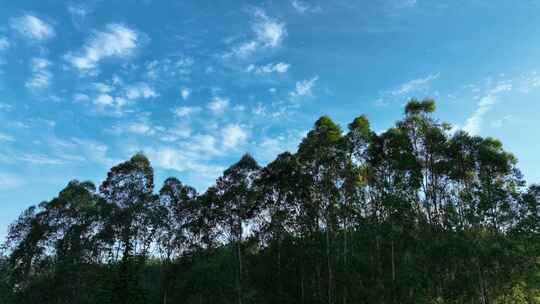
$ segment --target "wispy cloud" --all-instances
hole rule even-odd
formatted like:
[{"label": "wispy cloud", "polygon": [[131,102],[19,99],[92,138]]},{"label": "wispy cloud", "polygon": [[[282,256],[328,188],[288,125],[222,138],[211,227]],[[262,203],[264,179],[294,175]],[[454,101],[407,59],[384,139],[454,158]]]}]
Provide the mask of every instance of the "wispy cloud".
[{"label": "wispy cloud", "polygon": [[258,21],[254,23],[253,27],[254,33],[255,31],[257,41],[265,47],[274,48],[280,46],[283,40],[287,33],[285,27],[285,23],[276,20],[267,16],[263,10],[256,10],[255,15]]},{"label": "wispy cloud", "polygon": [[411,93],[427,88],[432,81],[439,78],[439,74],[432,74],[425,77],[411,80],[405,83],[388,92],[393,96],[404,96]]},{"label": "wispy cloud", "polygon": [[300,81],[296,82],[295,89],[289,93],[290,97],[294,99],[295,98],[297,98],[307,96],[312,96],[313,94],[313,89],[318,79],[318,76],[315,76],[310,79]]},{"label": "wispy cloud", "polygon": [[512,86],[511,82],[500,82],[495,86],[487,91],[485,95],[481,97],[477,105],[477,108],[473,114],[467,120],[462,129],[473,135],[479,134],[483,120],[485,115],[497,101],[498,97],[501,93],[510,91],[512,90]]},{"label": "wispy cloud", "polygon": [[168,58],[146,62],[145,66],[146,70],[146,76],[151,79],[160,79],[174,77],[186,76],[191,74],[193,66],[195,63],[194,59],[190,57],[183,56],[178,59],[173,60]]},{"label": "wispy cloud", "polygon": [[254,21],[251,28],[254,36],[251,40],[242,43],[232,48],[232,50],[223,56],[226,58],[233,56],[244,58],[249,56],[261,49],[271,49],[280,47],[284,39],[287,35],[287,32],[285,23],[277,20],[277,19],[270,17],[261,9],[256,9],[254,12]]},{"label": "wispy cloud", "polygon": [[10,27],[17,32],[27,38],[34,41],[42,41],[47,40],[55,36],[55,31],[53,27],[48,23],[31,14],[26,14],[20,17],[10,18]]},{"label": "wispy cloud", "polygon": [[139,83],[134,84],[127,87],[125,97],[130,100],[133,100],[143,98],[145,99],[150,98],[154,98],[159,96],[157,92],[149,85],[148,84],[143,82],[139,82]]},{"label": "wispy cloud", "polygon": [[86,7],[82,5],[69,4],[67,8],[69,13],[75,18],[80,18],[82,19],[86,17],[89,13],[89,9]]},{"label": "wispy cloud", "polygon": [[309,3],[306,1],[297,0],[293,0],[291,1],[291,5],[295,10],[295,11],[301,14],[312,13],[320,12],[321,8],[318,6],[313,6]]},{"label": "wispy cloud", "polygon": [[2,133],[0,133],[0,142],[10,142],[14,141],[14,138],[10,135]]},{"label": "wispy cloud", "polygon": [[523,76],[520,80],[519,87],[519,91],[525,94],[529,93],[530,92],[534,89],[540,87],[540,75],[537,71],[533,71],[533,72],[527,74]]},{"label": "wispy cloud", "polygon": [[51,65],[50,61],[44,58],[34,58],[31,62],[31,66],[32,76],[25,84],[26,87],[32,89],[40,89],[48,87],[50,84],[53,76],[49,69]]},{"label": "wispy cloud", "polygon": [[287,72],[290,67],[290,64],[280,62],[278,63],[270,63],[265,65],[259,66],[252,64],[251,64],[247,67],[245,71],[248,72],[252,72],[256,74],[264,74],[277,73],[282,74]]},{"label": "wispy cloud", "polygon": [[25,153],[15,158],[18,160],[29,163],[39,165],[59,165],[67,163],[65,162],[67,161],[57,158],[56,158],[41,154],[27,153]]},{"label": "wispy cloud", "polygon": [[10,44],[7,38],[3,37],[0,37],[0,51],[2,51],[8,49],[10,46]]},{"label": "wispy cloud", "polygon": [[183,88],[182,88],[180,92],[181,94],[181,96],[183,100],[187,100],[191,94],[191,89],[190,89],[186,87],[185,87]]},{"label": "wispy cloud", "polygon": [[169,170],[174,170],[180,172],[188,172],[196,175],[199,183],[203,182],[209,183],[219,175],[225,168],[221,166],[209,163],[194,151],[176,147],[166,146],[156,147],[148,148],[144,150],[145,153],[156,167]]},{"label": "wispy cloud", "polygon": [[131,55],[137,48],[140,40],[140,36],[136,31],[121,24],[110,24],[106,26],[104,31],[95,31],[90,39],[86,41],[82,51],[75,53],[68,53],[65,57],[68,62],[74,67],[82,71],[85,71],[97,68],[100,61],[105,58],[112,57],[123,58]]},{"label": "wispy cloud", "polygon": [[223,128],[222,132],[223,142],[224,147],[228,149],[235,149],[245,144],[248,137],[247,131],[238,124],[229,124]]},{"label": "wispy cloud", "polygon": [[140,121],[123,122],[116,125],[110,130],[113,134],[117,134],[117,135],[129,133],[139,135],[146,135],[150,136],[155,135],[157,131],[155,127],[145,119],[138,120]]},{"label": "wispy cloud", "polygon": [[0,172],[0,190],[8,190],[20,187],[24,184],[24,180],[20,177],[12,174]]},{"label": "wispy cloud", "polygon": [[200,107],[196,107],[180,106],[181,107],[176,107],[173,111],[176,116],[181,117],[186,117],[201,111],[201,109]]},{"label": "wispy cloud", "polygon": [[298,146],[302,138],[306,135],[308,131],[290,130],[285,134],[273,136],[265,136],[259,139],[255,147],[255,154],[257,158],[264,162],[269,162],[276,158],[277,155],[286,151],[292,152],[296,152]]},{"label": "wispy cloud", "polygon": [[380,106],[385,106],[389,105],[393,101],[398,100],[402,102],[416,94],[427,94],[430,89],[432,85],[432,82],[439,78],[440,74],[436,73],[437,74],[430,74],[426,76],[410,80],[395,87],[389,90],[383,91],[379,93],[379,98],[375,101],[375,105]]},{"label": "wispy cloud", "polygon": [[211,101],[207,104],[207,108],[214,114],[217,115],[221,115],[226,111],[229,106],[230,102],[228,98],[218,97],[214,97],[212,101]]},{"label": "wispy cloud", "polygon": [[[98,110],[109,110],[113,108],[115,112],[106,111],[107,114],[114,114],[115,116],[119,116],[123,115],[124,109],[127,106],[134,103],[140,99],[149,99],[158,97],[159,95],[152,86],[144,82],[138,82],[133,84],[125,85],[120,81],[113,81],[114,85],[98,82],[92,84],[91,86],[95,91],[96,93],[92,99],[94,104],[98,107]],[[76,101],[83,102],[90,100],[90,97],[86,94],[76,94]]]},{"label": "wispy cloud", "polygon": [[215,164],[214,160],[216,156],[222,155],[223,151],[218,148],[218,142],[214,136],[207,134],[199,134],[192,137],[182,140],[175,145],[171,144],[160,146],[153,146],[142,149],[147,155],[156,167],[171,170],[193,174],[196,176],[199,183],[209,183],[223,172],[224,167]]}]

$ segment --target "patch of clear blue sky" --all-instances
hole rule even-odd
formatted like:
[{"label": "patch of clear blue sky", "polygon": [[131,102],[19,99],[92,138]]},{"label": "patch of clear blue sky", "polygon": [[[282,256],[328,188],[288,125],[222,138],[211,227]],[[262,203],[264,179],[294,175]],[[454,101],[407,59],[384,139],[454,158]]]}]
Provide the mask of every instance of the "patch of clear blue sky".
[{"label": "patch of clear blue sky", "polygon": [[480,135],[500,138],[507,149],[516,155],[528,182],[540,182],[540,142],[537,130],[540,111],[540,80],[538,55],[540,50],[540,1],[449,1],[399,0],[361,1],[166,1],[23,1],[0,0],[0,240],[4,237],[8,225],[27,207],[53,197],[70,179],[91,180],[99,185],[112,165],[127,158],[136,151],[145,151],[155,166],[157,188],[166,176],[175,176],[203,191],[225,167],[231,164],[245,152],[250,152],[263,164],[285,149],[294,149],[302,136],[319,116],[327,114],[344,126],[356,116],[364,113],[368,115],[375,130],[384,130],[401,117],[405,101],[411,97],[434,97],[438,102],[438,117]]}]

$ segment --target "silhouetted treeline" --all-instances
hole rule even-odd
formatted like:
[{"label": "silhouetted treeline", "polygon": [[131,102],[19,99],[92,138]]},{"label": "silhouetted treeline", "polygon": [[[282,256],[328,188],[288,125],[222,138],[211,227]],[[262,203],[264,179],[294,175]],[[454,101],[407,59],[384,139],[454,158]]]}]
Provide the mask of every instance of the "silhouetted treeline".
[{"label": "silhouetted treeline", "polygon": [[55,198],[28,209],[9,228],[4,257],[0,257],[0,303],[100,303],[200,303],[316,303],[337,304],[370,303],[540,303],[540,186],[527,187],[517,167],[515,157],[505,151],[498,140],[469,135],[433,118],[434,102],[412,100],[406,105],[404,118],[387,131],[376,135],[363,115],[353,120],[345,132],[328,117],[321,117],[300,144],[297,153],[283,153],[265,167],[260,167],[249,154],[226,170],[213,186],[201,194],[174,178],[166,179],[158,194],[154,192],[153,168],[142,153],[112,168],[99,188],[88,182],[71,181]]}]

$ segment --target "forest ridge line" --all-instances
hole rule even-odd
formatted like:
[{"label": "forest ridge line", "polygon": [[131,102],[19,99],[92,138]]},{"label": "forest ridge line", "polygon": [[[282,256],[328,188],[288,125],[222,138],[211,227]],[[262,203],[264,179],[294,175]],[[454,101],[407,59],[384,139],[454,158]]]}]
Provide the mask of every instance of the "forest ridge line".
[{"label": "forest ridge line", "polygon": [[91,182],[72,181],[53,199],[29,208],[11,225],[0,261],[0,303],[100,303],[382,303],[540,303],[540,185],[527,186],[517,166],[517,158],[505,150],[499,140],[470,135],[434,118],[435,103],[432,99],[411,100],[405,106],[404,117],[391,128],[379,134],[372,131],[367,116],[354,118],[345,132],[327,116],[320,117],[301,142],[296,153],[285,152],[262,168],[248,153],[224,172],[203,194],[173,177],[167,178],[158,193],[154,193],[154,173],[150,162],[142,152],[111,168],[99,189]]}]

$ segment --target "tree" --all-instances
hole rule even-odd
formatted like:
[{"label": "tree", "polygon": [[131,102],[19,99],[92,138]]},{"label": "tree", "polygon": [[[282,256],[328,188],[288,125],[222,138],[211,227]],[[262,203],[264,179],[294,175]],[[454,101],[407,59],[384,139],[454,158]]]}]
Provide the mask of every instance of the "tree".
[{"label": "tree", "polygon": [[333,245],[334,234],[337,224],[337,205],[339,201],[339,187],[341,183],[339,161],[343,152],[339,145],[342,138],[341,129],[328,116],[323,116],[317,120],[314,127],[301,142],[298,151],[298,155],[302,168],[311,179],[309,182],[309,190],[311,197],[307,202],[314,204],[305,208],[314,208],[316,216],[314,218],[317,227],[320,223],[325,233],[326,266],[327,276],[327,303],[332,304],[335,300],[334,261],[332,249]]},{"label": "tree", "polygon": [[10,227],[0,258],[0,304],[43,303],[163,303],[341,303],[456,303],[484,304],[491,303],[540,303],[540,185],[526,187],[515,157],[496,139],[470,135],[434,118],[435,103],[429,99],[421,101],[413,99],[406,105],[403,119],[385,131],[372,133],[367,117],[359,116],[350,123],[346,134],[328,117],[322,116],[301,142],[297,153],[284,152],[262,169],[250,155],[245,155],[201,195],[175,178],[166,179],[157,196],[154,192],[153,170],[148,159],[140,153],[112,168],[97,193],[93,183],[73,180],[54,198],[27,209]]},{"label": "tree", "polygon": [[139,303],[144,301],[144,294],[139,282],[139,270],[143,265],[155,235],[158,230],[159,219],[155,216],[158,205],[158,201],[153,192],[154,183],[153,178],[153,170],[147,158],[141,154],[136,154],[131,159],[112,168],[107,175],[107,178],[100,187],[101,194],[107,203],[113,206],[112,211],[105,225],[112,233],[115,252],[112,258],[117,259],[121,249],[120,264],[118,270],[118,277],[115,294],[117,303]]},{"label": "tree", "polygon": [[223,175],[217,181],[216,187],[221,206],[220,215],[223,226],[227,232],[228,236],[228,241],[235,247],[236,261],[237,267],[235,281],[237,293],[237,300],[239,304],[242,304],[244,296],[243,280],[244,268],[242,242],[245,236],[251,235],[249,222],[253,217],[259,206],[257,205],[255,189],[255,181],[258,176],[260,168],[255,160],[250,155],[246,154],[235,164],[226,170]]}]

